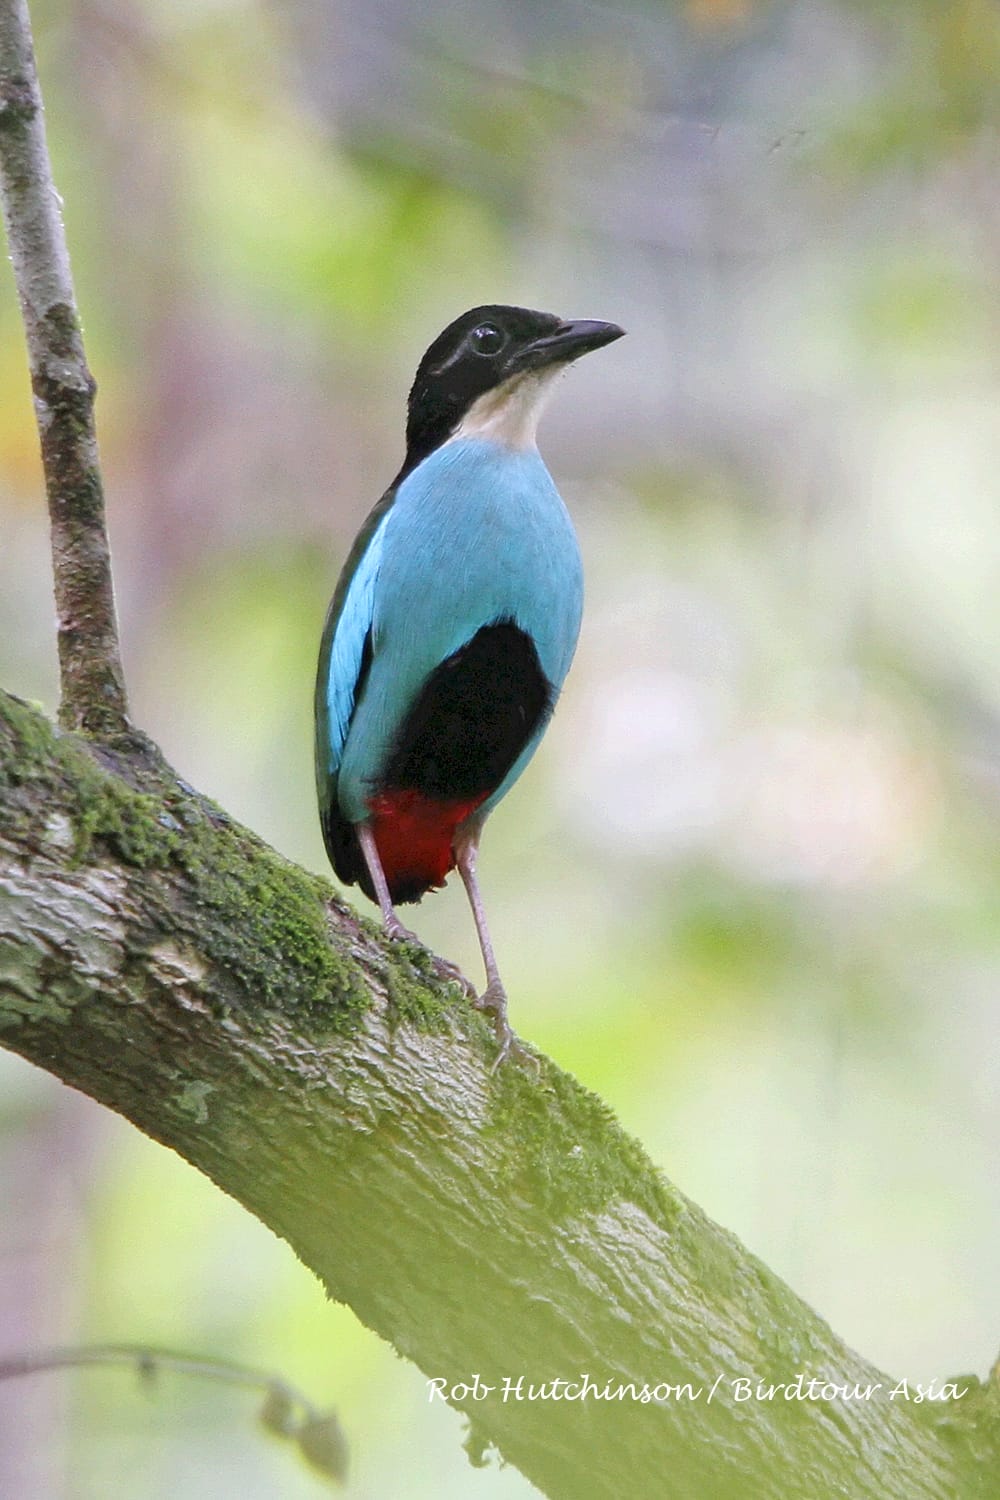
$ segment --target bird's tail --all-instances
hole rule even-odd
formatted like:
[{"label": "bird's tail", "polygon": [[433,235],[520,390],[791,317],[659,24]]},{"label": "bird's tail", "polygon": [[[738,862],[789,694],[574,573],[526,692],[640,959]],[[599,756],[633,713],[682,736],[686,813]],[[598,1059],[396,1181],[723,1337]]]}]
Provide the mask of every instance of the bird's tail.
[{"label": "bird's tail", "polygon": [[373,901],[377,900],[368,869],[359,845],[354,825],[344,817],[334,799],[331,803],[324,801],[320,808],[320,822],[327,854],[339,880],[348,885],[358,884],[366,896]]}]

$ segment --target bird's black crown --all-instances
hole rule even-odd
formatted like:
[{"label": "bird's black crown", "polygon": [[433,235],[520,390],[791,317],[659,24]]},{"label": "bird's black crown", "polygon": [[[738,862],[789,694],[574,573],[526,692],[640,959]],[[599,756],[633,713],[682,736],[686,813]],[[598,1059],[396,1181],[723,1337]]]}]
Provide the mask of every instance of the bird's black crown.
[{"label": "bird's black crown", "polygon": [[420,362],[409,397],[406,460],[400,479],[450,436],[477,398],[515,376],[572,360],[621,336],[624,331],[615,324],[589,321],[567,322],[551,314],[513,306],[484,305],[473,308],[456,319],[433,341]]}]

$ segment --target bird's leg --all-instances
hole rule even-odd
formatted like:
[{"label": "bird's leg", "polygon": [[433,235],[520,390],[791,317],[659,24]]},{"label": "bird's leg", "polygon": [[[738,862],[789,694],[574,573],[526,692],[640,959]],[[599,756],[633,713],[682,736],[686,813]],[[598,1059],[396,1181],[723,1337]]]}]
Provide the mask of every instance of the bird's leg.
[{"label": "bird's leg", "polygon": [[482,995],[472,1001],[474,1007],[492,1014],[495,1032],[500,1049],[491,1071],[495,1071],[511,1053],[527,1058],[531,1057],[520,1046],[509,1024],[507,1013],[507,995],[499,974],[477,878],[478,829],[474,835],[461,838],[455,844],[456,863],[465,887],[473,915],[486,973],[487,985]]},{"label": "bird's leg", "polygon": [[[420,943],[420,939],[400,922],[392,903],[373,832],[370,825],[362,823],[357,825],[358,840],[370,874],[382,915],[386,933],[392,940]],[[445,982],[457,984],[467,996],[474,997],[475,990],[456,965],[431,954],[432,966],[436,975]]]},{"label": "bird's leg", "polygon": [[371,878],[382,915],[386,934],[393,940],[419,942],[419,938],[402,924],[394,910],[371,824],[359,823],[356,827],[359,844]]}]

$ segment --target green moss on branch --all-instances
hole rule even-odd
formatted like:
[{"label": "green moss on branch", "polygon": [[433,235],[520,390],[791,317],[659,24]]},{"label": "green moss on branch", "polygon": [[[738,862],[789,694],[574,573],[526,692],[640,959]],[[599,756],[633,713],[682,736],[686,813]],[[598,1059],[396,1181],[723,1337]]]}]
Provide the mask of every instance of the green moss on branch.
[{"label": "green moss on branch", "polygon": [[197,932],[207,957],[229,972],[245,992],[277,1011],[304,1010],[340,1031],[353,1029],[368,1006],[369,994],[358,966],[331,944],[327,904],[333,893],[328,885],[296,868],[208,803],[161,776],[156,791],[137,787],[100,763],[90,744],[58,730],[26,703],[0,696],[0,781],[5,823],[30,838],[39,806],[68,823],[72,863],[79,867],[114,862],[143,871],[161,870],[169,879],[163,898],[179,894],[182,900],[162,899],[155,904],[160,936],[189,934],[191,904],[203,914]]}]

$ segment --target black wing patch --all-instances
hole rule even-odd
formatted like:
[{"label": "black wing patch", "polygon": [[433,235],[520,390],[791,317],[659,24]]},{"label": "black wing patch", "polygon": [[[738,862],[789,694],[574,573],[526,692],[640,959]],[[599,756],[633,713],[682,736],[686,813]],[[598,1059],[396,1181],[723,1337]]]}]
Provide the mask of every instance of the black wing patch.
[{"label": "black wing patch", "polygon": [[428,678],[402,724],[374,791],[412,789],[432,798],[463,799],[490,795],[501,783],[524,748],[544,725],[554,706],[554,692],[541,667],[535,646],[530,636],[509,619],[482,627],[465,645],[445,660]]}]

